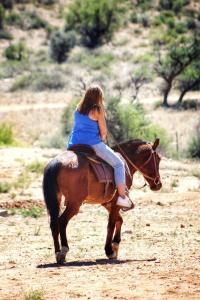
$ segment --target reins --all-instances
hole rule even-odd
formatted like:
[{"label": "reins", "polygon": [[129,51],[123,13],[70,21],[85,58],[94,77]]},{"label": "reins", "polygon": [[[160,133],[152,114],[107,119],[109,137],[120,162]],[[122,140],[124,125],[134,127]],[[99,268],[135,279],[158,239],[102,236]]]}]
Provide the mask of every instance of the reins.
[{"label": "reins", "polygon": [[[143,175],[145,179],[147,178],[151,180],[153,180],[156,185],[158,184],[156,180],[156,179],[160,179],[160,175],[159,177],[156,167],[155,155],[155,151],[151,148],[151,153],[148,159],[144,162],[140,168],[139,168],[132,162],[124,151],[121,147],[116,141],[110,132],[108,130],[108,133],[112,138],[115,142],[117,147],[118,147],[125,159],[126,160],[128,161],[130,165]],[[151,159],[153,155],[153,157],[155,170],[156,176],[155,178],[148,175],[141,171],[141,167],[142,169]],[[145,181],[145,183],[142,187],[138,188],[140,189],[146,186],[147,185]]]}]

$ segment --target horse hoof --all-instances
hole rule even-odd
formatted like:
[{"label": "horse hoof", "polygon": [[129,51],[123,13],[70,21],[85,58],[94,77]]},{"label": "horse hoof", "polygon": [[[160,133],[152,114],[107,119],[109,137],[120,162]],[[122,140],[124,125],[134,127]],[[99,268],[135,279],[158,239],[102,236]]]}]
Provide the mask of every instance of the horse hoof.
[{"label": "horse hoof", "polygon": [[112,242],[112,249],[115,254],[116,252],[116,259],[118,256],[119,244],[114,242],[113,244]]},{"label": "horse hoof", "polygon": [[66,261],[65,260],[66,255],[60,251],[61,252],[56,252],[56,261],[58,264],[62,264]]}]

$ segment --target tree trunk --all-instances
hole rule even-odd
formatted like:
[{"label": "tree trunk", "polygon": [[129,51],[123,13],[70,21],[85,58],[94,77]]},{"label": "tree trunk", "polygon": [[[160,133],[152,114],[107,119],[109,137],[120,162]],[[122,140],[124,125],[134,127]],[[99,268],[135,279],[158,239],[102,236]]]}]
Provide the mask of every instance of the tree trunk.
[{"label": "tree trunk", "polygon": [[173,82],[169,81],[165,83],[167,84],[165,91],[164,89],[164,93],[163,104],[161,104],[165,107],[169,107],[168,100],[168,96],[170,91],[172,87],[172,83]]},{"label": "tree trunk", "polygon": [[186,89],[182,91],[177,102],[176,106],[179,107],[181,106],[183,98],[185,95],[189,90],[190,89]]}]

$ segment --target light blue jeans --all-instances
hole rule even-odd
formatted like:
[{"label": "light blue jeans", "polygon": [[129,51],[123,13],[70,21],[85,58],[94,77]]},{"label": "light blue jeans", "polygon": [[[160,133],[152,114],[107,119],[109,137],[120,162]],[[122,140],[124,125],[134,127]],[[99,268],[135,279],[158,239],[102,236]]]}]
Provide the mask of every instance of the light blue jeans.
[{"label": "light blue jeans", "polygon": [[94,145],[90,146],[95,150],[96,154],[114,168],[114,173],[115,183],[117,187],[120,184],[125,184],[125,167],[124,163],[120,157],[108,146],[102,142],[99,143]]}]

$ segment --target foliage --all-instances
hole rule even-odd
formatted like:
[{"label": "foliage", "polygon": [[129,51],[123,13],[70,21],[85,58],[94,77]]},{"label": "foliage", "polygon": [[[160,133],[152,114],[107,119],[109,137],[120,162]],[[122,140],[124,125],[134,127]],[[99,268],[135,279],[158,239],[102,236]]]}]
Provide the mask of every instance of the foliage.
[{"label": "foliage", "polygon": [[176,77],[183,73],[186,69],[189,66],[200,58],[200,42],[199,38],[195,36],[190,41],[184,41],[180,44],[176,43],[172,44],[163,58],[159,54],[159,59],[155,67],[157,74],[164,79],[165,85],[163,91],[164,98],[163,103],[164,106],[168,106],[168,95],[173,85],[174,81]]},{"label": "foliage", "polygon": [[151,0],[137,0],[136,2],[136,6],[141,8],[143,12],[144,11],[149,10],[151,7],[152,9],[153,3],[155,1]]},{"label": "foliage", "polygon": [[198,59],[197,61],[195,61],[187,68],[184,71],[178,79],[178,87],[181,93],[178,101],[178,105],[180,105],[182,102],[183,98],[187,92],[193,90],[198,89],[196,90],[200,89],[200,63]]},{"label": "foliage", "polygon": [[23,300],[42,300],[43,298],[43,291],[41,290],[34,290],[27,292],[24,296]]},{"label": "foliage", "polygon": [[11,145],[13,144],[15,140],[14,141],[13,125],[9,123],[8,123],[5,122],[0,124],[0,146],[5,145]]},{"label": "foliage", "polygon": [[30,67],[30,65],[28,64],[26,59],[21,61],[13,60],[9,60],[5,61],[0,64],[0,79],[3,78],[12,78],[19,74],[20,74],[26,70],[27,71]]},{"label": "foliage", "polygon": [[38,3],[45,5],[52,5],[56,3],[58,1],[56,0],[38,0]]},{"label": "foliage", "polygon": [[9,183],[5,182],[0,182],[0,193],[6,193],[10,191],[11,187],[11,185]]},{"label": "foliage", "polygon": [[37,160],[36,160],[32,162],[26,166],[26,170],[33,173],[43,173],[46,162]]},{"label": "foliage", "polygon": [[12,60],[16,60],[20,61],[28,57],[28,52],[24,43],[20,41],[21,42],[15,43],[17,44],[12,44],[6,48],[4,54],[7,59]]},{"label": "foliage", "polygon": [[68,52],[75,46],[76,42],[76,35],[74,31],[73,30],[66,32],[65,32],[62,30],[58,30],[54,32],[53,32],[51,36],[50,43],[50,54],[53,60],[54,60],[59,63],[60,63],[64,62],[67,58]]},{"label": "foliage", "polygon": [[165,130],[154,124],[148,124],[147,120],[146,120],[142,106],[137,104],[121,104],[118,98],[111,98],[107,106],[107,116],[106,116],[108,128],[114,138],[114,144],[115,141],[120,142],[131,139],[135,138],[146,139],[144,140],[154,141],[156,137],[160,137],[161,141],[160,142],[161,148],[166,151],[169,141],[168,137]]},{"label": "foliage", "polygon": [[16,79],[10,90],[14,91],[22,89],[31,89],[35,91],[52,90],[62,89],[63,88],[65,84],[62,77],[60,73],[57,72],[47,73],[45,71],[41,71],[37,70],[39,71],[34,72],[31,74],[27,75],[23,75]]},{"label": "foliage", "polygon": [[200,118],[195,129],[195,131],[193,135],[190,140],[188,147],[188,156],[191,158],[195,158],[200,159]]},{"label": "foliage", "polygon": [[[28,217],[37,218],[41,217],[43,215],[44,209],[40,207],[36,206],[29,209],[21,208],[20,209],[18,208],[14,208],[10,210],[11,214],[13,215],[17,214],[21,214],[24,217]],[[38,299],[36,298],[26,298],[29,299]]]},{"label": "foliage", "polygon": [[190,3],[190,0],[160,0],[159,3],[160,9],[171,10],[172,10],[177,14],[179,14],[182,10],[184,6]]},{"label": "foliage", "polygon": [[9,32],[4,30],[0,30],[0,39],[12,40],[13,38],[12,34]]},{"label": "foliage", "polygon": [[5,13],[4,7],[0,4],[0,29],[1,31],[4,27]]},{"label": "foliage", "polygon": [[28,30],[35,29],[44,28],[48,27],[48,23],[41,18],[40,17],[37,13],[36,11],[25,11],[21,13],[20,14],[14,11],[10,12],[6,17],[6,22],[10,25],[14,25],[19,27],[24,30]]},{"label": "foliage", "polygon": [[102,43],[111,39],[114,32],[118,28],[119,22],[119,11],[118,0],[103,0],[99,1],[93,0],[84,0],[86,1],[78,0],[74,0],[70,6],[66,18],[66,29],[75,29],[81,36],[82,41],[86,46],[90,47],[94,47]]}]

